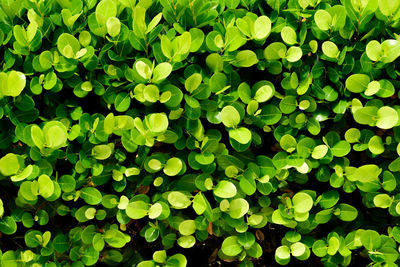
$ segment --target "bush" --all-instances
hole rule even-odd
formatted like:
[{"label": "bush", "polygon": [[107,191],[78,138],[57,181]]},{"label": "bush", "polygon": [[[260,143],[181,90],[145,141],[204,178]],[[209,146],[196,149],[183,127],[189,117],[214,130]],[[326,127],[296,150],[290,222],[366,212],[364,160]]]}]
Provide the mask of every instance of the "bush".
[{"label": "bush", "polygon": [[0,0],[0,151],[0,261],[2,267],[27,266],[85,266],[97,265],[150,267],[154,266],[216,266],[223,262],[228,266],[271,266],[274,259],[279,265],[296,264],[335,266],[363,265],[392,267],[399,265],[400,217],[400,131],[398,89],[400,45],[400,1],[374,0],[365,1],[267,0],[45,0]]}]

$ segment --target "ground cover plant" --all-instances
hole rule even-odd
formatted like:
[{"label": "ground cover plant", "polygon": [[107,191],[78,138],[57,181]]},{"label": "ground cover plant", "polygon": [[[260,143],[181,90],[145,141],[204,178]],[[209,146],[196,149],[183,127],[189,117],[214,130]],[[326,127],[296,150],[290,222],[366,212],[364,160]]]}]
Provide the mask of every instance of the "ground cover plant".
[{"label": "ground cover plant", "polygon": [[400,104],[399,100],[400,0],[110,0],[0,0],[0,266],[133,266],[144,267],[167,266],[266,266],[289,265],[312,266],[395,266],[399,265],[400,217]]}]

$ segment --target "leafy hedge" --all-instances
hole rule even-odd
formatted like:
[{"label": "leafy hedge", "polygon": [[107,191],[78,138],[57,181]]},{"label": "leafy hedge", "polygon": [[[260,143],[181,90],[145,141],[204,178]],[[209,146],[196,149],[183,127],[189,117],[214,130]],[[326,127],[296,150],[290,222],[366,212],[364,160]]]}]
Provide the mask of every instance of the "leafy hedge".
[{"label": "leafy hedge", "polygon": [[399,66],[400,46],[400,0],[192,0],[0,0],[0,239],[0,261],[2,267],[27,266],[87,266],[103,264],[114,266],[206,266],[226,261],[228,266],[257,266],[274,261],[282,265],[302,261],[311,266],[348,266],[353,264],[392,267],[400,263],[398,248],[400,241],[400,144]]}]

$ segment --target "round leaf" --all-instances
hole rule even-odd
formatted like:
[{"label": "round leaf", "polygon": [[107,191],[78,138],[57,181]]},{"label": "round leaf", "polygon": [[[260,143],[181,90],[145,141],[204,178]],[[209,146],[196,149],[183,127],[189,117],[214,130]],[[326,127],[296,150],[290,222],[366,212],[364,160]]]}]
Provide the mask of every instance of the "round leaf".
[{"label": "round leaf", "polygon": [[229,207],[229,214],[232,218],[237,219],[241,218],[248,212],[249,208],[249,204],[246,200],[242,198],[238,198],[231,201]]},{"label": "round leaf", "polygon": [[292,199],[293,205],[295,212],[300,213],[304,213],[310,211],[313,206],[313,201],[312,197],[308,194],[303,192],[299,192],[294,195]]},{"label": "round leaf", "polygon": [[130,202],[127,206],[125,210],[126,214],[129,218],[136,219],[140,219],[146,216],[149,209],[149,204],[148,204],[143,201],[133,201],[135,202]]},{"label": "round leaf", "polygon": [[163,171],[166,175],[171,176],[175,176],[182,170],[183,166],[182,160],[178,158],[175,157],[173,158],[168,159],[164,167]]},{"label": "round leaf", "polygon": [[377,113],[377,119],[376,126],[382,129],[390,129],[394,127],[397,123],[399,119],[399,117],[398,112],[394,109],[390,107],[386,106],[384,106],[379,109]]},{"label": "round leaf", "polygon": [[224,180],[221,180],[216,186],[213,191],[216,196],[223,198],[231,198],[235,196],[237,192],[236,186],[232,183],[228,181]]},{"label": "round leaf", "polygon": [[367,88],[370,81],[370,79],[368,75],[364,74],[353,74],[347,78],[345,84],[346,84],[346,88],[351,92],[355,93],[359,93],[364,92]]},{"label": "round leaf", "polygon": [[92,205],[96,205],[100,203],[102,199],[102,195],[100,191],[98,189],[91,187],[86,187],[80,190],[80,195],[81,197],[87,204]]},{"label": "round leaf", "polygon": [[233,256],[231,257],[238,255],[243,249],[243,248],[238,242],[238,238],[235,236],[229,236],[231,237],[227,237],[223,242],[221,246],[221,249],[224,254],[228,256]]},{"label": "round leaf", "polygon": [[221,111],[221,120],[223,124],[227,127],[236,127],[240,122],[240,115],[236,108],[232,106],[225,106]]}]

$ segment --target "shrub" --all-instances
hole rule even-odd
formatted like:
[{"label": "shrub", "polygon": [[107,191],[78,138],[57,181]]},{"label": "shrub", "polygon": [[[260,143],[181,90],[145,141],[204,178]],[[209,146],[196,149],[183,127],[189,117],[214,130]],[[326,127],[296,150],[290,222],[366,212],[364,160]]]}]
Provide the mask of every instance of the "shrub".
[{"label": "shrub", "polygon": [[87,266],[104,264],[112,266],[206,266],[216,264],[218,258],[230,266],[260,266],[275,259],[280,266],[303,261],[308,265],[347,266],[355,264],[392,267],[398,265],[400,234],[400,198],[398,182],[400,173],[400,108],[398,99],[400,40],[396,33],[400,27],[400,1],[374,0],[365,1],[267,0],[45,0],[0,0],[0,179],[0,261],[2,267],[25,266]]}]

